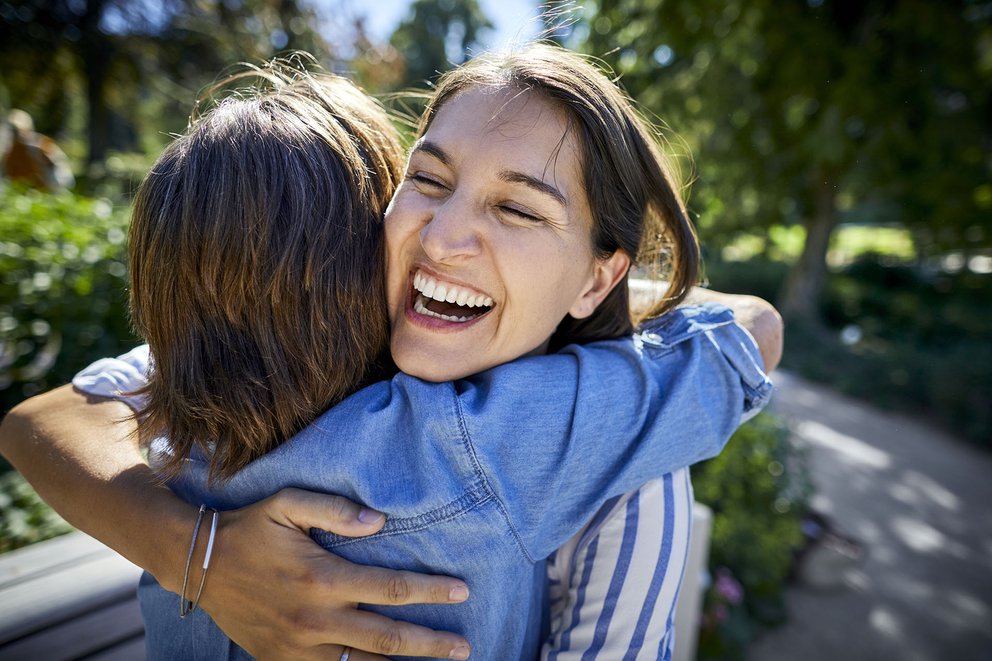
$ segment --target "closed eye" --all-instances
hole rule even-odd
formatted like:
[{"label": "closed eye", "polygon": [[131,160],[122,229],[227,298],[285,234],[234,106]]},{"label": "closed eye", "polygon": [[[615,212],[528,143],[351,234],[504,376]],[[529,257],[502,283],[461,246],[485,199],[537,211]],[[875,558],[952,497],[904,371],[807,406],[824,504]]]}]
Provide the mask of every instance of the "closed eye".
[{"label": "closed eye", "polygon": [[438,189],[447,189],[447,187],[444,183],[430,175],[420,172],[414,172],[407,175],[406,177],[418,185]]},{"label": "closed eye", "polygon": [[504,205],[500,205],[498,208],[503,212],[531,222],[539,222],[543,220],[542,218],[531,213],[516,207]]}]

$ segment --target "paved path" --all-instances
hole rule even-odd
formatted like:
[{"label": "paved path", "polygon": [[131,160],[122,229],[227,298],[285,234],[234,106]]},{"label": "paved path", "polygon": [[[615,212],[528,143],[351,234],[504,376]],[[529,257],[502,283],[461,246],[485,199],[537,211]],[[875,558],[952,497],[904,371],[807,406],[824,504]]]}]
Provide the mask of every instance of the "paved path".
[{"label": "paved path", "polygon": [[992,661],[992,455],[908,417],[872,408],[786,373],[775,375],[779,388],[772,408],[791,422],[796,443],[806,448],[817,494],[813,506],[831,516],[839,529],[864,543],[868,555],[859,569],[848,572],[842,585],[828,591],[799,586],[788,589],[789,623],[764,634],[751,648],[750,661],[877,661]]}]

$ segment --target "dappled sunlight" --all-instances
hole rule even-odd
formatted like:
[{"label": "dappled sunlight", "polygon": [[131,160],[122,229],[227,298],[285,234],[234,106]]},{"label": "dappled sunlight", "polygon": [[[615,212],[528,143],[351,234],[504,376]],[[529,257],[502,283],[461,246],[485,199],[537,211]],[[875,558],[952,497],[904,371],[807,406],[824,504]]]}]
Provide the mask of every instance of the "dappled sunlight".
[{"label": "dappled sunlight", "polygon": [[874,608],[869,615],[869,623],[872,628],[886,636],[896,638],[902,637],[903,631],[898,619],[892,612],[884,608]]},{"label": "dappled sunlight", "polygon": [[946,553],[961,559],[967,558],[968,554],[967,549],[927,523],[919,519],[902,516],[895,516],[891,521],[890,526],[896,537],[912,550],[919,553]]},{"label": "dappled sunlight", "polygon": [[904,484],[915,493],[926,497],[931,502],[943,508],[956,512],[960,507],[960,499],[932,478],[914,470],[906,470],[904,474]]},{"label": "dappled sunlight", "polygon": [[[781,658],[841,658],[858,661],[893,658],[926,661],[986,661],[981,651],[992,649],[992,518],[990,514],[992,463],[987,455],[957,444],[956,440],[909,418],[873,408],[851,398],[839,397],[788,372],[775,376],[779,390],[772,408],[792,420],[793,442],[806,450],[815,490],[811,505],[826,516],[838,532],[859,542],[865,550],[861,564],[846,569],[835,590],[827,592],[801,582],[790,590],[790,604],[801,604],[803,612],[796,615],[791,633],[771,634],[752,657],[758,661],[777,661]],[[800,641],[812,638],[816,643],[804,646]],[[803,655],[782,654],[800,648]]]},{"label": "dappled sunlight", "polygon": [[859,439],[839,432],[819,422],[804,420],[796,425],[796,433],[805,440],[829,449],[842,455],[845,460],[858,466],[878,470],[888,469],[892,463],[891,455],[874,447]]},{"label": "dappled sunlight", "polygon": [[951,607],[949,620],[951,625],[962,620],[982,627],[988,630],[992,630],[992,606],[978,599],[974,595],[952,589],[945,596]]},{"label": "dappled sunlight", "polygon": [[901,595],[906,598],[914,600],[927,600],[932,601],[935,597],[937,593],[937,587],[928,582],[923,581],[911,576],[902,575],[897,583],[892,586],[893,591]]}]

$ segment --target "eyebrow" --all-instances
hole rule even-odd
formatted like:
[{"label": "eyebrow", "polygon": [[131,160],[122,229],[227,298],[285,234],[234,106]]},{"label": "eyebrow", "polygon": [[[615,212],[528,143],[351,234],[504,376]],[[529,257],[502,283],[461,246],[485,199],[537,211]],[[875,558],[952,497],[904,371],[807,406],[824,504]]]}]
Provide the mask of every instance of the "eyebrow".
[{"label": "eyebrow", "polygon": [[[538,192],[551,197],[562,206],[567,206],[567,198],[558,188],[535,177],[518,171],[504,170],[497,174],[498,179],[505,182],[522,184]],[[423,152],[435,158],[450,167],[451,163],[451,158],[440,145],[422,138],[414,147],[412,153]]]},{"label": "eyebrow", "polygon": [[497,174],[498,179],[510,183],[517,183],[522,184],[536,191],[552,197],[556,201],[562,206],[567,206],[567,198],[554,186],[532,176],[518,171],[504,170]]},{"label": "eyebrow", "polygon": [[446,165],[450,166],[451,160],[448,154],[440,146],[423,138],[416,142],[412,150],[411,155],[420,152],[424,152],[439,160]]}]

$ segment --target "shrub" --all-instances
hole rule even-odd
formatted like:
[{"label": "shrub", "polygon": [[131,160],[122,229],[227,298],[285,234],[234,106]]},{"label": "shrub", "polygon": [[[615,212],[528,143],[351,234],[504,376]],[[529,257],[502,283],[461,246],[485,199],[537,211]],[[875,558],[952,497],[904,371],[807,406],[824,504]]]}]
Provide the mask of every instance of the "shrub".
[{"label": "shrub", "polygon": [[42,501],[20,474],[12,471],[0,474],[0,554],[8,551],[72,531],[71,527]]},{"label": "shrub", "polygon": [[800,521],[808,506],[811,488],[804,456],[791,445],[787,427],[774,415],[763,413],[741,427],[720,455],[693,468],[693,480],[696,499],[714,510],[709,567],[714,582],[706,595],[698,655],[700,659],[743,659],[745,647],[758,627],[778,624],[785,618],[784,587],[793,565],[794,553],[805,543]]},{"label": "shrub", "polygon": [[104,200],[83,198],[68,193],[53,195],[9,187],[0,191],[0,311],[0,412],[5,412],[22,399],[68,381],[75,372],[96,358],[121,353],[136,342],[129,331],[126,309],[126,271],[124,263],[124,242],[126,237],[127,209]]}]

